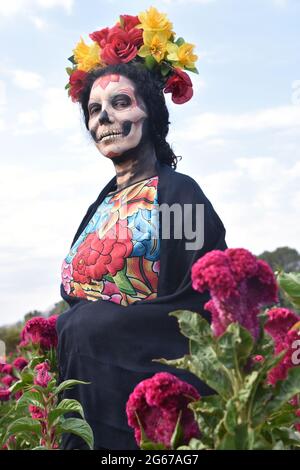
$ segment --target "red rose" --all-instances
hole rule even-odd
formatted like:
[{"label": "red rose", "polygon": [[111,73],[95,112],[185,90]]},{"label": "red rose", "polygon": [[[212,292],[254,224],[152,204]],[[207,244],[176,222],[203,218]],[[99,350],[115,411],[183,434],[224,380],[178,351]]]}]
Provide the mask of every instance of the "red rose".
[{"label": "red rose", "polygon": [[138,48],[143,45],[143,29],[139,29],[134,27],[139,24],[140,24],[140,21],[137,16],[125,15],[120,15],[123,20],[124,30],[130,34],[130,38],[134,45]]},{"label": "red rose", "polygon": [[123,21],[124,29],[126,31],[128,31],[132,29],[139,24],[140,24],[140,21],[138,17],[137,16],[125,15],[120,15],[120,17]]},{"label": "red rose", "polygon": [[99,45],[102,50],[105,46],[107,42],[107,39],[110,28],[106,27],[99,31],[94,32],[90,34],[89,33],[89,37]]},{"label": "red rose", "polygon": [[69,87],[71,97],[73,102],[76,102],[80,100],[80,96],[82,91],[84,87],[84,82],[87,75],[87,72],[86,72],[79,70],[75,70],[70,76],[69,80],[70,88]]},{"label": "red rose", "polygon": [[192,82],[188,74],[176,67],[174,72],[168,80],[164,89],[164,92],[167,93],[172,92],[172,101],[177,104],[182,104],[188,101],[192,98],[193,94]]},{"label": "red rose", "polygon": [[103,276],[109,273],[113,276],[125,266],[125,259],[129,256],[132,251],[132,235],[131,230],[127,228],[126,221],[121,220],[110,230],[109,230],[104,238],[100,239],[96,233],[92,233],[87,236],[84,242],[80,245],[77,253],[73,260],[73,280],[82,283],[90,283],[91,279],[102,280]]},{"label": "red rose", "polygon": [[142,31],[136,28],[128,29],[131,25],[133,21],[128,22],[126,19],[125,25],[128,30],[122,29],[119,24],[118,24],[111,28],[106,28],[100,31],[90,34],[90,38],[98,43],[101,48],[101,59],[107,64],[111,64],[126,63],[132,60],[137,55],[138,49],[143,42],[142,35]]}]

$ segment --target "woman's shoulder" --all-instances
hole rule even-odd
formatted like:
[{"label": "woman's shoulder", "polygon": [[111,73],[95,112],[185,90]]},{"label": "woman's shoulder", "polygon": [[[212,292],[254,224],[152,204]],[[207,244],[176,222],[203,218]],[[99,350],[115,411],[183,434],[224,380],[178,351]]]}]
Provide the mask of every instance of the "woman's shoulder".
[{"label": "woman's shoulder", "polygon": [[173,188],[177,191],[180,191],[176,194],[186,195],[187,198],[195,198],[204,202],[209,201],[203,190],[199,182],[191,176],[187,174],[175,170],[171,173],[172,177]]}]

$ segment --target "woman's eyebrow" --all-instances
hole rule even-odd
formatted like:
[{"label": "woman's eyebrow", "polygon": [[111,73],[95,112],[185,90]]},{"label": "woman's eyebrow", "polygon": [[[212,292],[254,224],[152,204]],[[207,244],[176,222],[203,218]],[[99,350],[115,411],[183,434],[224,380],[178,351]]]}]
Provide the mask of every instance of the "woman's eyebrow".
[{"label": "woman's eyebrow", "polygon": [[95,102],[91,102],[90,104],[89,102],[88,109],[92,109],[90,108],[94,105],[98,105],[102,103]]}]

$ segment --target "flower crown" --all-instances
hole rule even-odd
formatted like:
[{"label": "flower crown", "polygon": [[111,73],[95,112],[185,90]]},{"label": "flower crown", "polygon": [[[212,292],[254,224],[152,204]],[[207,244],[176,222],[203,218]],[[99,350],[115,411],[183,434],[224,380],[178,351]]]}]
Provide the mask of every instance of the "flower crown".
[{"label": "flower crown", "polygon": [[73,50],[73,54],[68,60],[72,63],[72,67],[67,67],[66,70],[69,76],[69,82],[65,87],[73,102],[79,101],[83,90],[88,73],[97,68],[103,68],[109,65],[129,62],[138,64],[159,75],[164,93],[172,93],[172,101],[177,104],[182,104],[190,100],[193,95],[192,81],[185,70],[199,74],[194,64],[198,58],[193,52],[195,45],[186,42],[181,36],[175,40],[176,35],[173,30],[173,25],[168,19],[166,14],[160,12],[154,7],[150,7],[148,11],[142,12],[137,16],[125,15],[120,15],[119,21],[111,28],[107,27],[88,35],[94,42],[90,45],[86,44],[82,38]]}]

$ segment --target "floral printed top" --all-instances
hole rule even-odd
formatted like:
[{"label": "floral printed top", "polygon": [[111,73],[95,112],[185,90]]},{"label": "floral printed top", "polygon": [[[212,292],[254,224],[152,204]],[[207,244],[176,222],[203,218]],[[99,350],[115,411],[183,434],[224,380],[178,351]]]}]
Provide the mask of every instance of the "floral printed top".
[{"label": "floral printed top", "polygon": [[158,176],[154,176],[132,184],[120,190],[108,193],[62,263],[62,283],[67,294],[95,301],[99,299],[108,300],[125,306],[138,300],[149,300],[156,297],[157,293],[160,259],[159,223],[157,194]]}]

